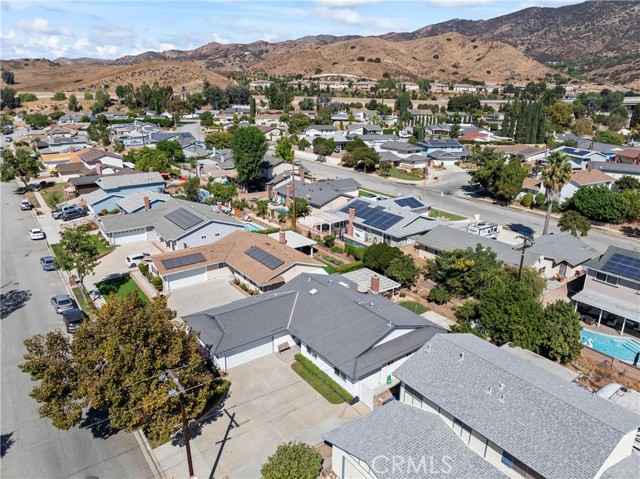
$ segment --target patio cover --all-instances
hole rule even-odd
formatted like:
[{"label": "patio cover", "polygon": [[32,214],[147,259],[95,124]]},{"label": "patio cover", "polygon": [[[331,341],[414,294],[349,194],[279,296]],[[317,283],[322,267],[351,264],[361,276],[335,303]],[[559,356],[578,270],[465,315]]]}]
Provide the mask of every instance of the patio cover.
[{"label": "patio cover", "polygon": [[307,225],[315,226],[319,224],[328,224],[330,227],[334,224],[344,223],[347,221],[345,219],[335,214],[328,212],[321,212],[302,218],[300,222]]},{"label": "patio cover", "polygon": [[591,291],[584,290],[572,296],[572,300],[580,302],[627,319],[636,322],[640,322],[640,299],[635,304],[611,298],[607,296]]}]

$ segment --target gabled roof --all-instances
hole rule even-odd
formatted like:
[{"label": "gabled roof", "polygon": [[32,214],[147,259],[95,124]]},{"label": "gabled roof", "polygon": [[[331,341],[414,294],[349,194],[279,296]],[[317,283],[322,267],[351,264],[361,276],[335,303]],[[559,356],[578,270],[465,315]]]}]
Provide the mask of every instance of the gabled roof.
[{"label": "gabled roof", "polygon": [[[339,275],[308,274],[304,273],[272,292],[244,299],[219,308],[215,308],[182,318],[191,328],[206,322],[201,316],[208,316],[216,325],[201,329],[201,340],[207,344],[215,344],[212,353],[220,357],[231,350],[271,336],[276,332],[287,330],[301,340],[354,381],[370,374],[389,362],[399,359],[416,350],[432,336],[446,331],[436,325],[381,296],[358,293],[355,283]],[[405,334],[379,345],[389,334],[404,329],[409,330]]]},{"label": "gabled roof", "polygon": [[336,131],[336,127],[332,125],[311,125],[305,129],[304,132],[307,132],[312,130],[323,131]]},{"label": "gabled roof", "polygon": [[609,246],[605,252],[598,257],[596,257],[584,265],[585,267],[599,271],[605,271],[609,274],[614,274],[614,275],[637,281],[637,279],[632,276],[619,272],[607,271],[603,268],[612,258],[616,254],[626,256],[634,259],[640,261],[640,251],[621,248],[614,246]]},{"label": "gabled roof", "polygon": [[[352,178],[343,178],[343,179],[319,181],[312,183],[305,183],[295,180],[295,194],[296,198],[306,198],[312,206],[317,208],[321,207],[342,196],[359,188],[360,183]],[[285,184],[276,189],[277,193],[287,196],[287,185]]]},{"label": "gabled roof", "polygon": [[163,184],[164,181],[161,175],[157,172],[138,172],[119,175],[113,175],[101,176],[96,182],[97,185],[104,190],[108,190],[128,187],[131,186],[138,186],[154,184]]},{"label": "gabled roof", "polygon": [[148,198],[150,203],[159,202],[165,203],[171,199],[171,195],[145,190],[141,190],[116,201],[116,203],[120,209],[127,213],[138,210],[145,207],[144,198]]},{"label": "gabled roof", "polygon": [[597,169],[593,169],[589,170],[581,170],[573,172],[571,176],[571,182],[579,186],[584,186],[601,184],[614,181],[614,178],[601,171]]},{"label": "gabled roof", "polygon": [[462,144],[455,140],[445,139],[447,140],[439,139],[427,139],[417,144],[421,146],[427,148],[462,148]]},{"label": "gabled roof", "polygon": [[439,407],[493,442],[542,476],[548,478],[576,478],[595,477],[623,436],[636,431],[640,424],[640,416],[597,396],[526,361],[472,334],[450,334],[436,336],[394,372],[396,377]]},{"label": "gabled roof", "polygon": [[396,151],[402,153],[418,153],[422,151],[422,147],[406,142],[389,141],[381,145],[380,148],[384,150],[389,150]]},{"label": "gabled roof", "polygon": [[[239,230],[233,232],[211,244],[193,248],[183,251],[171,252],[159,255],[154,255],[152,259],[158,272],[162,275],[175,273],[207,265],[224,263],[243,274],[260,286],[265,286],[283,281],[282,276],[289,269],[296,265],[316,266],[321,271],[324,265],[311,257],[266,235],[255,234]],[[164,261],[195,253],[201,253],[206,260],[200,263],[169,268],[165,267]],[[280,264],[271,269],[273,265],[246,253],[252,248],[257,248],[275,258]]]},{"label": "gabled roof", "polygon": [[384,162],[388,161],[395,162],[400,160],[401,158],[389,151],[381,151],[380,153],[379,151],[380,162]]},{"label": "gabled roof", "polygon": [[69,163],[65,163],[55,166],[56,169],[60,175],[75,174],[88,175],[95,174],[95,169],[89,169],[84,163],[80,162],[73,162]]},{"label": "gabled roof", "polygon": [[526,177],[523,182],[523,189],[533,190],[536,191],[540,191],[541,183],[542,185],[542,180],[537,178],[527,177]]},{"label": "gabled roof", "polygon": [[[406,464],[411,459],[414,465],[419,465],[426,458],[433,458],[432,466],[434,471],[440,471],[440,458],[449,457],[451,465],[449,473],[453,479],[495,479],[508,477],[464,444],[460,438],[444,421],[439,415],[396,401],[391,401],[383,407],[355,420],[346,423],[323,436],[324,440],[364,462],[371,468],[376,467],[377,458],[385,458],[402,457]],[[401,476],[390,467],[380,467],[375,476],[379,479],[395,479]],[[418,470],[413,474],[401,474],[404,479],[415,479],[428,476],[428,464],[424,469]]]},{"label": "gabled roof", "polygon": [[[102,231],[108,234],[144,227],[153,227],[158,235],[166,240],[177,240],[210,223],[215,222],[240,226],[244,224],[234,218],[223,213],[219,213],[213,207],[196,203],[171,199],[162,205],[149,210],[143,210],[129,214],[99,217],[98,224]],[[185,209],[202,221],[186,229],[181,227],[166,217],[178,209]],[[99,190],[93,193],[102,192]]]},{"label": "gabled roof", "polygon": [[111,152],[104,150],[94,148],[79,155],[79,157],[83,162],[91,164],[92,163],[98,163],[101,158],[105,157],[109,157],[118,159],[122,160],[121,156]]},{"label": "gabled roof", "polygon": [[634,159],[636,160],[640,159],[640,150],[631,149],[627,149],[625,150],[616,152],[616,156],[617,156]]},{"label": "gabled roof", "polygon": [[597,169],[603,171],[607,171],[613,173],[619,174],[640,175],[640,165],[632,164],[619,163],[607,162],[598,162],[592,161],[587,164],[587,167],[591,169]]}]

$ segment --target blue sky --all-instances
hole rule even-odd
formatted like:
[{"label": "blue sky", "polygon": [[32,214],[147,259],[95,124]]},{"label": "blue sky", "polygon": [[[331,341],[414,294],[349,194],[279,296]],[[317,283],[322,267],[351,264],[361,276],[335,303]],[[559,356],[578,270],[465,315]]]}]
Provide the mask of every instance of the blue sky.
[{"label": "blue sky", "polygon": [[213,41],[224,43],[249,43],[259,40],[274,42],[320,34],[347,35],[374,35],[394,31],[412,31],[427,25],[455,18],[487,19],[532,6],[558,6],[576,3],[580,0],[419,0],[407,1],[385,0],[309,0],[285,1],[203,0],[199,1],[163,0],[132,1],[128,0],[58,1],[0,0],[0,58],[36,58],[77,57],[112,58],[149,51],[180,50],[192,49]]}]

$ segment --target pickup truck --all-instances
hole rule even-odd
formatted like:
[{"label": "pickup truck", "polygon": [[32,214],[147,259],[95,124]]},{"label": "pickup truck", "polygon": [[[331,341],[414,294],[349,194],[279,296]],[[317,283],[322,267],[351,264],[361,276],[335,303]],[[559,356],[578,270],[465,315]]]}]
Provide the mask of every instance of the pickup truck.
[{"label": "pickup truck", "polygon": [[81,213],[84,213],[84,209],[79,206],[73,205],[62,205],[52,212],[52,215],[54,219],[60,219],[66,214],[64,213],[69,213],[77,210]]}]

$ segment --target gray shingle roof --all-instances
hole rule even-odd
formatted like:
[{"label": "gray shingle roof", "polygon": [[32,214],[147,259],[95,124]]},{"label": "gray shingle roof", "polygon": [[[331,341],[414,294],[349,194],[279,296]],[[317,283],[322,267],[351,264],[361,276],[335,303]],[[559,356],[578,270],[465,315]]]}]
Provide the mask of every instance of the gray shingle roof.
[{"label": "gray shingle roof", "polygon": [[438,406],[486,437],[544,477],[561,479],[595,477],[602,466],[624,435],[636,430],[640,425],[640,416],[595,395],[471,334],[449,334],[436,336],[394,372],[395,376]]},{"label": "gray shingle roof", "polygon": [[[617,253],[637,259],[640,259],[640,251],[635,250],[631,250],[613,246],[609,246],[605,252],[601,256],[597,257],[588,262],[583,265],[588,268],[597,270],[602,272],[602,267],[610,260],[613,255]],[[625,277],[624,275],[617,273],[611,273],[617,276]],[[635,281],[635,278],[630,277],[626,277]]]},{"label": "gray shingle roof", "polygon": [[416,153],[422,151],[422,148],[407,142],[390,141],[385,143],[380,146],[381,149],[386,150],[390,150],[397,151],[403,153]]},{"label": "gray shingle roof", "polygon": [[553,259],[557,262],[565,261],[571,265],[576,266],[594,258],[600,256],[600,252],[568,233],[563,234],[553,234],[545,235],[535,238],[533,246],[531,248],[531,252]]},{"label": "gray shingle roof", "polygon": [[[312,183],[303,183],[297,180],[295,182],[295,196],[298,198],[304,198],[308,200],[313,207],[321,207],[327,204],[348,192],[356,190],[360,186],[359,182],[352,178],[344,178],[342,179],[321,181]],[[287,195],[287,186],[286,184],[276,189],[279,194]]]},{"label": "gray shingle roof", "polygon": [[[184,317],[184,321],[194,329],[201,331],[204,343],[217,345],[211,352],[223,356],[228,351],[272,335],[274,331],[288,330],[354,381],[367,375],[391,361],[397,360],[416,350],[435,334],[446,332],[442,328],[379,295],[358,293],[354,283],[339,275],[324,275],[302,274],[273,292],[237,301],[228,305]],[[414,330],[379,346],[373,347],[389,334],[399,329]],[[211,329],[202,316],[211,317],[217,324]]]},{"label": "gray shingle roof", "polygon": [[625,174],[634,175],[640,175],[640,165],[608,162],[590,162],[588,165],[589,168],[594,168],[606,172]]},{"label": "gray shingle roof", "polygon": [[[98,222],[99,227],[107,234],[144,227],[153,227],[160,237],[166,240],[176,240],[187,235],[213,221],[227,224],[242,225],[242,223],[234,218],[225,214],[214,211],[213,207],[195,203],[171,199],[163,205],[149,210],[144,210],[133,213],[101,217]],[[166,215],[180,208],[185,208],[204,221],[197,224],[185,230],[166,218]]]},{"label": "gray shingle roof", "polygon": [[312,130],[323,131],[336,131],[336,127],[332,125],[311,125],[304,130],[305,133]]},{"label": "gray shingle roof", "polygon": [[460,479],[483,479],[508,477],[467,447],[454,432],[438,415],[393,400],[383,407],[358,419],[349,422],[323,436],[324,440],[366,463],[374,470],[377,479],[417,479],[429,476],[430,460],[426,461],[426,470],[410,471],[406,468],[401,472],[392,468],[391,464],[376,458],[385,457],[390,459],[396,456],[404,458],[407,464],[410,457],[416,466],[426,458],[433,458],[434,469],[438,471],[443,464],[439,461],[444,457],[449,457],[451,466],[449,477]]},{"label": "gray shingle roof", "polygon": [[617,464],[604,471],[600,479],[634,479],[640,476],[640,454],[632,454],[632,455],[624,459]]},{"label": "gray shingle roof", "polygon": [[108,190],[122,188],[126,187],[159,183],[160,184],[164,183],[162,176],[157,172],[137,172],[128,174],[104,176],[100,178],[96,182],[101,189]]},{"label": "gray shingle roof", "polygon": [[121,199],[116,201],[116,203],[120,209],[128,213],[144,207],[144,198],[148,197],[150,202],[152,203],[156,201],[166,202],[170,200],[171,196],[169,194],[159,193],[146,190],[142,190],[134,193]]},{"label": "gray shingle roof", "polygon": [[429,148],[449,148],[456,147],[460,148],[463,146],[457,140],[437,139],[427,139],[417,144]]}]

